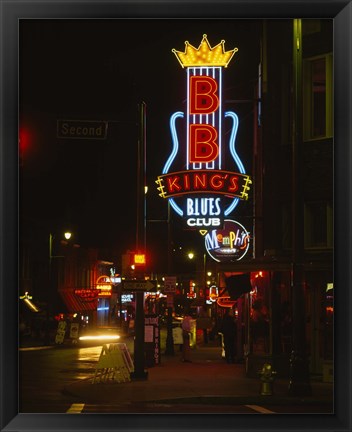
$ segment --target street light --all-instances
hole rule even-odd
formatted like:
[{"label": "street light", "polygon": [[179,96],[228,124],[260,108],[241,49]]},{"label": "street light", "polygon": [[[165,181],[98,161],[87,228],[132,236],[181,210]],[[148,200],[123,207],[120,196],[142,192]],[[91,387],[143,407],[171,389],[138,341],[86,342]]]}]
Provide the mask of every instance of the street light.
[{"label": "street light", "polygon": [[[198,268],[197,272],[199,276],[198,279],[198,293],[197,293],[199,296],[199,287],[203,285],[203,289],[205,290],[206,289],[207,281],[207,274],[209,277],[213,274],[210,271],[206,272],[206,269],[207,257],[206,253],[203,253],[203,258],[202,269],[200,269],[200,258],[199,256],[198,263]],[[187,255],[190,260],[194,260],[195,256],[194,252],[190,251]]]},{"label": "street light", "polygon": [[188,255],[187,255],[190,260],[192,260],[194,257],[194,253],[193,252],[189,252]]},{"label": "street light", "polygon": [[[53,255],[52,252],[54,236],[50,231],[49,236],[49,258],[48,279],[49,283],[47,292],[47,296],[46,319],[46,326],[44,340],[45,345],[50,345],[50,335],[49,324],[50,312],[49,308],[51,304],[52,296],[51,297],[52,291],[52,258],[64,258],[64,255]],[[67,231],[64,234],[65,239],[68,240],[71,238],[72,234],[71,232]]]}]

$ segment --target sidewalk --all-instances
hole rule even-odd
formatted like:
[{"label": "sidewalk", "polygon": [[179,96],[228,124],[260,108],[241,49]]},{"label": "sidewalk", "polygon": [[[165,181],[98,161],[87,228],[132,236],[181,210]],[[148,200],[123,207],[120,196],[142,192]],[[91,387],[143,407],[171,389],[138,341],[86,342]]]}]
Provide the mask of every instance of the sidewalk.
[{"label": "sidewalk", "polygon": [[273,386],[273,395],[267,396],[260,395],[261,387],[261,379],[246,378],[244,364],[227,364],[221,356],[221,350],[220,346],[203,345],[191,350],[192,363],[182,363],[180,353],[176,348],[173,356],[162,355],[160,364],[146,369],[148,373],[148,379],[119,383],[113,381],[92,384],[92,378],[75,382],[65,387],[64,392],[73,396],[79,401],[92,404],[107,404],[125,407],[126,411],[133,412],[133,405],[138,411],[143,405],[145,411],[148,404],[180,405],[185,404],[198,404],[219,407],[225,405],[244,405],[248,404],[261,405],[265,404],[282,405],[310,404],[314,413],[314,405],[326,405],[326,412],[330,414],[333,410],[333,384],[316,381],[311,381],[312,395],[308,397],[293,397],[288,394],[288,379],[276,379]]}]

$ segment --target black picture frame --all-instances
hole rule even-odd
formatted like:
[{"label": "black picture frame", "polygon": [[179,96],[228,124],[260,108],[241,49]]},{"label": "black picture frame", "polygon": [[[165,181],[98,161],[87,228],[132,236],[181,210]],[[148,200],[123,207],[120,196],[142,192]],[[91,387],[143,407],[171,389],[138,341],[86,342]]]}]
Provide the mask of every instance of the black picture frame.
[{"label": "black picture frame", "polygon": [[[88,1],[82,2],[18,0],[1,0],[1,133],[1,220],[1,358],[1,431],[54,430],[58,431],[89,430],[105,431],[109,430],[134,431],[150,430],[177,431],[205,430],[268,431],[276,430],[303,431],[351,431],[351,343],[351,230],[351,101],[352,6],[350,1],[319,0],[275,1],[258,0],[206,1]],[[18,395],[18,332],[17,325],[18,305],[17,300],[18,278],[18,157],[17,148],[18,94],[18,20],[28,18],[125,18],[130,17],[161,18],[334,18],[334,26],[335,148],[334,152],[335,192],[335,215],[334,219],[335,233],[334,282],[336,288],[335,313],[335,394],[333,415],[279,415],[271,416],[221,415],[142,414],[131,416],[123,414],[112,415],[101,415],[19,414],[17,405]]]}]

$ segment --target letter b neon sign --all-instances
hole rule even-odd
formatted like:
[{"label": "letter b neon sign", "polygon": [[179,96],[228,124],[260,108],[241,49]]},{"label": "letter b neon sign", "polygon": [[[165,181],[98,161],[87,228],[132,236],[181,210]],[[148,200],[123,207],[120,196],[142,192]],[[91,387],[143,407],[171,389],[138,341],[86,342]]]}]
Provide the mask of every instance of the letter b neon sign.
[{"label": "letter b neon sign", "polygon": [[209,76],[199,76],[195,75],[190,77],[190,114],[210,114],[214,112],[218,109],[219,105],[219,99],[217,95],[218,87],[217,83],[215,79]]},{"label": "letter b neon sign", "polygon": [[[189,125],[189,163],[206,163],[214,161],[218,157],[219,151],[219,146],[217,142],[218,133],[215,127],[208,124],[203,124],[194,123]],[[205,115],[214,113],[219,108],[218,85],[216,80],[209,76],[203,75],[201,76],[195,75],[190,77],[190,88],[189,115]]]}]

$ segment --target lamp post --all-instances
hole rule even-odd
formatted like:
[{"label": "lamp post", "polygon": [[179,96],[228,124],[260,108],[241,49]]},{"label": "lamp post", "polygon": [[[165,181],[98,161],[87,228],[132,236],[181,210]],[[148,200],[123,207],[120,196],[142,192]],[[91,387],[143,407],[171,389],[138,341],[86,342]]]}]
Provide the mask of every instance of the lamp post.
[{"label": "lamp post", "polygon": [[[203,253],[202,259],[203,259],[201,262],[201,256],[199,255],[198,254],[198,259],[196,261],[196,273],[197,287],[196,291],[198,295],[199,298],[200,295],[200,287],[202,287],[205,296],[205,293],[207,285],[207,275],[210,277],[211,276],[211,272],[207,272],[207,254]],[[187,255],[188,259],[192,260],[197,257],[197,256],[193,251],[189,251]]]},{"label": "lamp post", "polygon": [[[46,323],[44,339],[44,345],[50,345],[50,331],[49,327],[51,307],[52,295],[52,258],[64,258],[64,255],[52,255],[54,235],[50,231],[49,236],[49,256],[48,279],[47,301],[46,314]],[[65,240],[69,240],[73,234],[67,230],[64,234]]]}]

